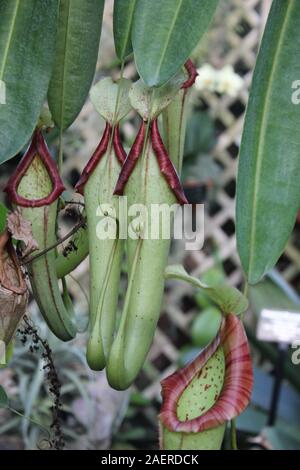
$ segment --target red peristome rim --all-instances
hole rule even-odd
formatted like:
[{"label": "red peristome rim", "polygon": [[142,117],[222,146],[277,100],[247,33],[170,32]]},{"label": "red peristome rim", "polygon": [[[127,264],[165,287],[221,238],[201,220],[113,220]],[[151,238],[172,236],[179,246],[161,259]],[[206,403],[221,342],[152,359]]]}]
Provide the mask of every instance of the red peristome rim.
[{"label": "red peristome rim", "polygon": [[123,195],[125,187],[127,183],[129,178],[133,171],[138,159],[142,152],[145,136],[146,128],[146,124],[142,120],[141,125],[135,140],[128,155],[128,156],[124,162],[114,191],[114,195]]},{"label": "red peristome rim", "polygon": [[185,64],[185,67],[188,73],[189,77],[183,84],[181,88],[183,89],[187,89],[191,87],[194,83],[198,75],[197,71],[191,59],[188,59]]},{"label": "red peristome rim", "polygon": [[106,151],[108,146],[112,128],[110,124],[107,121],[101,140],[92,156],[84,168],[80,177],[78,181],[75,186],[75,190],[79,193],[83,195],[84,187],[88,180],[90,176]]},{"label": "red peristome rim", "polygon": [[[43,136],[40,130],[36,129],[33,135],[32,140],[27,150],[12,176],[10,178],[4,190],[7,194],[11,202],[22,207],[40,207],[45,205],[49,205],[55,201],[65,189],[55,163],[50,154]],[[27,199],[19,195],[17,191],[22,178],[25,174],[36,155],[40,157],[47,170],[53,186],[51,193],[46,197],[38,199]]]},{"label": "red peristome rim", "polygon": [[157,159],[161,173],[163,174],[168,184],[176,197],[177,201],[182,205],[184,204],[188,204],[188,200],[187,200],[181,183],[175,167],[170,159],[166,149],[164,145],[159,131],[157,119],[154,119],[151,124],[151,137],[152,147]]},{"label": "red peristome rim", "polygon": [[115,127],[114,131],[113,140],[113,144],[115,152],[116,155],[121,165],[123,165],[127,157],[125,150],[121,141],[120,133],[119,129],[119,125],[117,124]]},{"label": "red peristome rim", "polygon": [[[235,315],[229,314],[223,320],[219,333],[216,337],[200,354],[197,358],[188,365],[165,379],[161,382],[163,402],[160,417],[160,422],[171,431],[191,433],[198,433],[218,426],[232,419],[241,413],[245,409],[249,402],[253,385],[253,374],[249,347],[247,339],[242,323]],[[183,392],[197,373],[201,370],[220,345],[223,347],[225,358],[225,374],[223,388],[217,400],[213,406],[202,415],[191,420],[183,421],[179,421],[177,414],[177,404],[180,397]]]}]

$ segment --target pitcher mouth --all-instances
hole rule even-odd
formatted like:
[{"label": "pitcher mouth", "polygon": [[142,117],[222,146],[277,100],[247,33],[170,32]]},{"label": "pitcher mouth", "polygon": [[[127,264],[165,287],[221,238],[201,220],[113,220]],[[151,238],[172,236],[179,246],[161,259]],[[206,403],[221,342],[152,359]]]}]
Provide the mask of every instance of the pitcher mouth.
[{"label": "pitcher mouth", "polygon": [[[32,140],[20,163],[19,164],[4,189],[10,200],[10,202],[22,207],[28,207],[33,208],[53,204],[65,189],[55,163],[50,154],[42,133],[40,129],[36,129],[33,135]],[[36,157],[40,158],[46,169],[51,180],[52,186],[51,192],[45,197],[38,199],[28,199],[18,194],[18,188],[21,181],[30,166]]]}]

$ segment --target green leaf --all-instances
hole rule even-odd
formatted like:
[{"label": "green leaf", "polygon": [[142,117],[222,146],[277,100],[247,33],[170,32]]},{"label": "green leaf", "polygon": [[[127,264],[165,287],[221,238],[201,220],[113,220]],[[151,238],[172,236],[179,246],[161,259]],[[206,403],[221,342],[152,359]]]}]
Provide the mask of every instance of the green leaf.
[{"label": "green leaf", "polygon": [[239,315],[248,308],[248,302],[245,296],[235,288],[227,285],[208,286],[195,277],[189,275],[181,265],[171,265],[166,268],[165,273],[166,279],[176,279],[188,282],[198,288],[202,289],[210,298],[214,302],[218,305],[223,313],[231,313]]},{"label": "green leaf", "polygon": [[274,0],[265,31],[255,69],[244,129],[239,160],[236,215],[237,219],[237,243],[242,265],[250,283],[257,283],[264,274],[274,266],[282,252],[293,228],[300,203],[299,181],[300,177],[300,166],[299,107],[292,102],[293,83],[300,75],[300,63],[297,59],[300,53],[300,2],[296,0],[285,2]]},{"label": "green leaf", "polygon": [[3,387],[0,384],[0,408],[5,408],[8,404],[8,397]]},{"label": "green leaf", "polygon": [[215,134],[214,123],[212,118],[207,112],[199,111],[198,110],[193,113],[188,122],[187,129],[184,151],[184,158],[189,157],[194,157],[202,153],[209,153],[215,143]]},{"label": "green leaf", "polygon": [[219,309],[213,306],[207,308],[202,312],[197,315],[192,324],[191,330],[191,334],[192,340],[194,345],[200,347],[204,347],[208,344],[215,338],[218,331],[220,327],[222,317],[221,313]]},{"label": "green leaf", "polygon": [[300,305],[290,299],[282,290],[282,289],[269,279],[265,279],[258,284],[249,287],[249,299],[253,313],[258,317],[263,309],[268,309],[281,311],[300,312]]},{"label": "green leaf", "polygon": [[16,155],[29,140],[38,120],[39,114],[46,95],[51,75],[54,56],[57,25],[58,5],[58,0],[6,0],[1,0],[0,5],[0,83],[2,83],[2,98],[6,99],[0,101],[0,164]]},{"label": "green leaf", "polygon": [[143,81],[139,80],[132,85],[129,96],[132,107],[139,113],[142,118],[146,121],[150,118],[152,119],[158,116],[172,101],[180,89],[186,78],[184,74],[180,70],[168,83],[154,91],[145,85]]},{"label": "green leaf", "polygon": [[136,6],[133,23],[132,40],[136,64],[139,73],[147,85],[157,87],[162,85],[172,78],[186,61],[208,27],[219,0],[139,0]]},{"label": "green leaf", "polygon": [[114,0],[113,21],[113,28],[115,47],[118,58],[122,61],[132,52],[131,32],[134,12],[137,0]]},{"label": "green leaf", "polygon": [[97,60],[103,13],[104,0],[91,0],[87,1],[77,0],[60,0],[60,9],[57,47],[53,73],[50,84],[48,95],[49,107],[54,121],[59,128],[63,130],[70,126],[79,113],[84,103],[89,91],[94,75]]},{"label": "green leaf", "polygon": [[[125,116],[126,116],[131,109],[131,105],[129,99],[129,93],[132,83],[130,80],[124,78],[120,79],[115,83],[110,77],[108,77],[101,80],[93,86],[90,92],[90,98],[98,113],[107,121],[113,124],[115,119],[117,123]],[[117,114],[116,111],[116,105],[117,107]]]},{"label": "green leaf", "polygon": [[8,214],[8,210],[0,201],[0,234],[2,233],[6,225],[6,219]]},{"label": "green leaf", "polygon": [[[215,286],[226,283],[226,277],[224,272],[221,266],[213,266],[203,273],[200,278],[201,282],[208,285],[213,286],[211,285]],[[207,307],[211,307],[212,303],[210,298],[205,293],[205,291],[200,290],[195,293],[195,300],[197,304],[200,309],[206,309]]]}]

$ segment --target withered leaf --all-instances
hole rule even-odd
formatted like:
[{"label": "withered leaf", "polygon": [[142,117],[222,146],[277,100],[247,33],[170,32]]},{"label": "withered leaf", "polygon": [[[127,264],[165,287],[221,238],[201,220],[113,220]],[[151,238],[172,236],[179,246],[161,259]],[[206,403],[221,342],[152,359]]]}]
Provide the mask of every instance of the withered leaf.
[{"label": "withered leaf", "polygon": [[22,217],[21,212],[18,207],[15,211],[10,213],[7,217],[7,226],[8,230],[14,239],[17,240],[22,241],[24,245],[22,252],[23,257],[25,257],[34,251],[38,250],[38,244],[34,238],[33,239],[31,223]]},{"label": "withered leaf", "polygon": [[25,313],[28,299],[28,292],[23,272],[22,271],[13,246],[11,242],[11,236],[7,229],[0,235],[0,340],[8,345],[12,338],[19,322]]}]

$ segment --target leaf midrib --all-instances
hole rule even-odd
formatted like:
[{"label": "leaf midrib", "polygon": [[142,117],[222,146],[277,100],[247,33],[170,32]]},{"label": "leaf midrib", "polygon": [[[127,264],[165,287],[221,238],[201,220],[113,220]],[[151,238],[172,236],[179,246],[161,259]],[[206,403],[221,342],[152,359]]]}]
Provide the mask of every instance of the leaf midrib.
[{"label": "leaf midrib", "polygon": [[125,34],[125,38],[124,45],[122,49],[122,59],[120,60],[124,61],[125,57],[124,56],[127,49],[129,43],[131,30],[133,17],[137,0],[133,0],[131,8],[131,10],[128,23],[127,25],[127,29]]},{"label": "leaf midrib", "polygon": [[61,97],[60,104],[61,102],[60,117],[60,128],[62,129],[64,126],[63,120],[64,116],[64,109],[65,87],[65,80],[67,57],[67,53],[68,49],[67,46],[69,31],[69,24],[70,14],[71,4],[71,0],[69,0],[68,3],[68,9],[66,19],[65,35],[64,40],[64,53],[65,51],[64,57],[62,73],[62,82],[61,93]]},{"label": "leaf midrib", "polygon": [[281,45],[282,44],[287,23],[291,13],[293,2],[289,2],[286,13],[286,16],[283,23],[278,40],[278,46],[276,49],[272,66],[269,75],[272,79],[270,80],[268,88],[265,95],[265,111],[262,112],[262,117],[261,124],[257,141],[257,151],[256,168],[253,189],[253,201],[251,213],[251,219],[252,221],[250,235],[250,246],[249,267],[248,272],[250,278],[255,256],[254,249],[256,230],[257,198],[255,197],[258,191],[258,187],[260,186],[261,176],[261,170],[265,144],[265,139],[262,138],[265,135],[267,126],[267,117],[269,114],[269,109],[272,101],[270,98],[273,87],[275,72],[278,63],[278,59],[280,55]]},{"label": "leaf midrib", "polygon": [[0,72],[0,80],[3,80],[5,67],[7,61],[8,55],[12,40],[13,34],[15,27],[17,15],[20,4],[20,0],[16,0],[15,3],[15,8],[13,13],[11,27],[9,31],[7,44],[6,45],[3,57],[3,59]]},{"label": "leaf midrib", "polygon": [[161,68],[163,62],[168,48],[175,24],[178,18],[180,9],[181,9],[184,0],[180,0],[178,5],[175,11],[173,19],[166,40],[165,44],[163,48],[161,57],[158,63],[158,64],[155,75],[156,79],[160,76],[159,75]]}]

